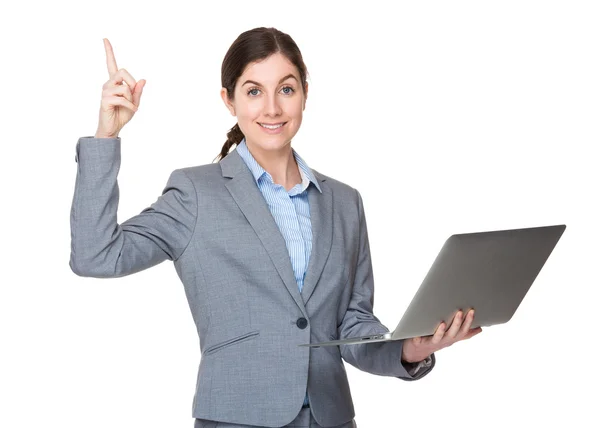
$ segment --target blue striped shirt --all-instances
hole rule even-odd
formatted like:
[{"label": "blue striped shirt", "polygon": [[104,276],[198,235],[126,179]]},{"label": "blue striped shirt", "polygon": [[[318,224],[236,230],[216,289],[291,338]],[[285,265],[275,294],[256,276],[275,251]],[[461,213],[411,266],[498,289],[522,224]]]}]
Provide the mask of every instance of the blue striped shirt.
[{"label": "blue striped shirt", "polygon": [[[236,149],[250,170],[284,238],[291,262],[296,281],[301,292],[312,248],[312,232],[307,187],[312,183],[322,193],[320,186],[311,170],[300,156],[292,149],[293,155],[298,165],[302,178],[302,182],[296,185],[288,191],[281,185],[274,183],[271,175],[261,167],[249,151],[244,138],[238,145]],[[306,394],[304,404],[308,404],[308,394]]]}]

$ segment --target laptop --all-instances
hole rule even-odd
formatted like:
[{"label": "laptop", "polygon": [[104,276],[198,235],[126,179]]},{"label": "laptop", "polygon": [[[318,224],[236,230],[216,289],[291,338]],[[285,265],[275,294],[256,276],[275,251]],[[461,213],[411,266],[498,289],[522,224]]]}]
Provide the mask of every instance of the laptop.
[{"label": "laptop", "polygon": [[447,239],[394,331],[390,332],[318,343],[302,344],[298,346],[310,347],[331,346],[398,340],[420,336],[432,336],[442,320],[449,326],[456,312],[461,309],[465,313],[471,308],[475,309],[475,315],[471,328],[495,325],[508,322],[513,316],[565,230],[567,225],[549,226],[459,234],[452,235]]}]

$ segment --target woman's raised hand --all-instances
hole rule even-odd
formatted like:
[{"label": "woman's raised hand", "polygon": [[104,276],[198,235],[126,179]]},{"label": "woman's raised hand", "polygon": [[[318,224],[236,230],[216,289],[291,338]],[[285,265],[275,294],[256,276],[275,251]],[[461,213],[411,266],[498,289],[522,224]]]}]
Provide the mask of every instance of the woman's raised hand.
[{"label": "woman's raised hand", "polygon": [[109,79],[103,86],[101,103],[98,127],[95,136],[97,138],[116,138],[125,124],[129,122],[138,109],[143,89],[146,81],[142,79],[138,82],[124,69],[118,69],[116,61],[112,47],[108,39],[103,39],[106,53],[106,57]]}]

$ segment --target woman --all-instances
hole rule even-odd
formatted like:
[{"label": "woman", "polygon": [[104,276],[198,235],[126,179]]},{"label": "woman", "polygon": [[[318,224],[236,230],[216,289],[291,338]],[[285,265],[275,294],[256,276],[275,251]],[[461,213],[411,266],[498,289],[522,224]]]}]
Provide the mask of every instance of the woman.
[{"label": "woman", "polygon": [[194,427],[245,427],[254,426],[355,427],[353,403],[342,359],[360,369],[374,374],[412,380],[424,377],[435,365],[434,352],[482,331],[470,328],[473,315],[458,313],[447,330],[443,322],[433,336],[401,341],[316,348],[298,347],[304,343],[389,332],[373,314],[373,278],[365,216],[361,197],[356,189],[309,168],[290,143],[300,127],[308,93],[307,71],[299,49],[290,36],[272,28],[256,28],[241,34],[226,53],[222,66],[222,99],[237,123],[229,132],[217,163],[173,170],[161,196],[148,208],[119,225],[117,221],[118,193],[117,175],[120,165],[120,131],[138,109],[145,81],[137,81],[124,69],[118,69],[110,43],[105,39],[109,79],[104,85],[98,128],[94,137],[81,137],[77,144],[78,171],[71,215],[72,243],[70,266],[77,275],[107,278],[133,274],[168,259],[173,261],[183,285],[200,338],[201,358],[193,407]]}]

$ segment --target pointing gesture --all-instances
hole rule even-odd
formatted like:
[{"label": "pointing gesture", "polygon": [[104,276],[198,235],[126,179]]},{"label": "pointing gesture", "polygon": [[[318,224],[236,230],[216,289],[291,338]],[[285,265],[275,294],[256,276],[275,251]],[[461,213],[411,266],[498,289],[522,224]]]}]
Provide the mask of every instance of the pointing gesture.
[{"label": "pointing gesture", "polygon": [[109,80],[103,86],[102,97],[99,118],[99,122],[95,137],[98,138],[116,138],[125,124],[129,122],[138,109],[143,89],[145,85],[146,81],[142,79],[138,82],[124,69],[118,69],[112,46],[108,39],[104,39],[104,43]]}]

